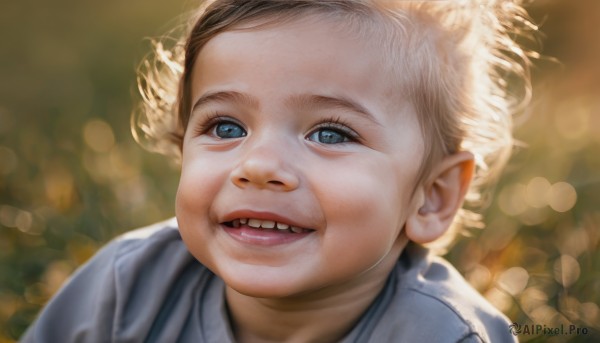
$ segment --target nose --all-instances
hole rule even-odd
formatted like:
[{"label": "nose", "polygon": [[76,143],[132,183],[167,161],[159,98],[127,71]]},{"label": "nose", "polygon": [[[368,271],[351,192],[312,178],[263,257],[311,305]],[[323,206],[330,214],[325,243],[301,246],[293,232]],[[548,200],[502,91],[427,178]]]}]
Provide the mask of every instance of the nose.
[{"label": "nose", "polygon": [[240,188],[244,188],[253,187],[261,189],[268,189],[276,191],[291,191],[297,188],[300,182],[298,176],[292,169],[289,163],[289,156],[283,147],[270,147],[261,146],[248,151],[243,157],[238,165],[231,171],[231,182]]}]

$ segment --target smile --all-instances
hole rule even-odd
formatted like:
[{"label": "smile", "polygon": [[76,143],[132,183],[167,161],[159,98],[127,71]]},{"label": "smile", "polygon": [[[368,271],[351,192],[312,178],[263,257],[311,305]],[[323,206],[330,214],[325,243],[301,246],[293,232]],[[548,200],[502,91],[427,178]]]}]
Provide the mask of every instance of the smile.
[{"label": "smile", "polygon": [[306,233],[315,230],[306,229],[280,222],[269,220],[264,220],[252,218],[239,218],[222,224],[230,228],[236,228],[249,227],[253,229],[261,229],[281,232],[284,233]]}]

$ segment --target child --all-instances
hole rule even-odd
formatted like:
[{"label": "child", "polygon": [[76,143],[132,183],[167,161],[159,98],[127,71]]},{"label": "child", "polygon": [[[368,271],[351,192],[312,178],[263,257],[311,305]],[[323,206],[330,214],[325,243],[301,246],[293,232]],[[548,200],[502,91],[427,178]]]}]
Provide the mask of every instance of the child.
[{"label": "child", "polygon": [[145,103],[141,128],[147,138],[155,138],[163,151],[171,144],[181,153],[182,171],[176,202],[176,219],[123,235],[106,246],[71,279],[47,306],[23,338],[25,342],[513,342],[507,319],[471,288],[452,266],[422,246],[455,235],[449,229],[464,199],[476,200],[477,189],[504,164],[511,146],[510,115],[518,107],[502,77],[519,76],[527,89],[527,57],[511,38],[509,19],[519,19],[522,27],[528,23],[518,1],[252,0],[217,0],[207,2],[188,34],[184,51],[168,51],[157,43],[158,68],[150,68],[140,83]]}]

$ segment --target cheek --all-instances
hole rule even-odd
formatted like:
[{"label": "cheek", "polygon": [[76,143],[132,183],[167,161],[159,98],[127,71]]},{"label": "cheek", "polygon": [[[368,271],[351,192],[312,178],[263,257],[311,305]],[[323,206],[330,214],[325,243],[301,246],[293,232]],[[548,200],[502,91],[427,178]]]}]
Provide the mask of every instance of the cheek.
[{"label": "cheek", "polygon": [[383,215],[387,221],[396,217],[405,210],[404,205],[408,204],[415,172],[411,168],[399,169],[394,162],[382,158],[358,163],[340,163],[344,167],[337,170],[321,174],[321,180],[315,190],[337,212],[342,212],[347,216],[351,216],[360,221],[374,219],[369,213]]},{"label": "cheek", "polygon": [[190,162],[183,163],[182,170],[176,197],[176,210],[185,214],[198,211],[204,213],[209,199],[218,189],[218,185],[217,181],[221,178],[218,171],[214,168],[210,168],[207,164],[200,161]]},{"label": "cheek", "polygon": [[[326,233],[329,237],[325,240],[364,257],[371,256],[365,260],[376,260],[388,252],[400,234],[408,211],[412,177],[396,169],[392,163],[384,161],[372,161],[369,165],[354,165],[337,173],[327,173],[331,175],[318,187],[320,201],[326,216],[328,229]],[[337,249],[331,249],[335,255]]]},{"label": "cheek", "polygon": [[231,167],[227,162],[229,159],[221,154],[208,151],[194,151],[193,146],[184,152],[180,179],[177,196],[177,201],[192,201],[197,203],[189,204],[195,207],[208,201],[214,197],[228,180],[230,173]]},{"label": "cheek", "polygon": [[203,244],[209,239],[212,208],[213,203],[223,185],[227,180],[227,174],[223,166],[206,158],[191,158],[188,156],[184,156],[179,186],[177,191],[175,208],[181,234],[185,243],[194,256],[199,257],[199,253],[205,250]]}]

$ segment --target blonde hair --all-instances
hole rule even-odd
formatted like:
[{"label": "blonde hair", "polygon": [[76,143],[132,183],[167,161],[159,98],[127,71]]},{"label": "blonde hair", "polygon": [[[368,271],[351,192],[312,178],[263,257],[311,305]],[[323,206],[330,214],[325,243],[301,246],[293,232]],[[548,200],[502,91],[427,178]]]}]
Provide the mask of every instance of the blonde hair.
[{"label": "blonde hair", "polygon": [[[149,149],[179,158],[190,112],[191,75],[196,55],[208,41],[219,33],[259,21],[271,23],[313,14],[327,16],[376,40],[383,56],[391,65],[399,93],[411,100],[417,111],[426,145],[426,153],[421,165],[418,182],[422,182],[431,168],[441,157],[462,150],[470,151],[475,155],[476,172],[466,199],[470,205],[483,204],[482,187],[493,183],[508,160],[513,146],[512,117],[526,106],[530,98],[529,65],[533,52],[524,50],[518,43],[521,39],[530,39],[537,28],[529,20],[521,0],[455,0],[421,1],[367,0],[205,0],[178,38],[153,41],[154,53],[144,60],[139,68],[138,85],[142,101],[132,117],[132,129],[135,139]],[[480,215],[461,209],[454,224],[444,238],[435,243],[438,249],[449,245],[464,226],[481,227]]]}]

